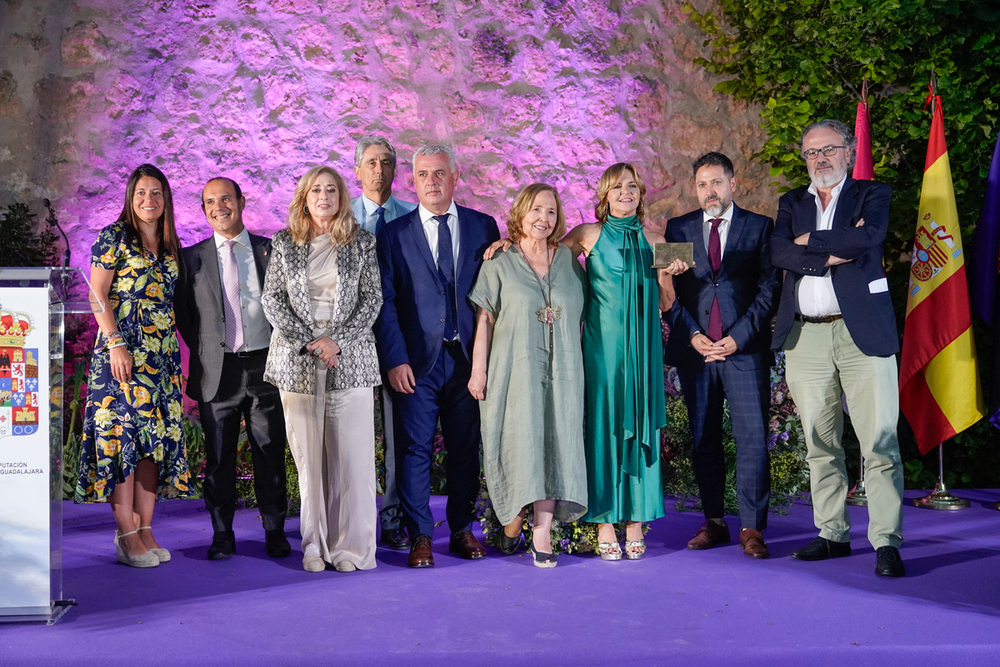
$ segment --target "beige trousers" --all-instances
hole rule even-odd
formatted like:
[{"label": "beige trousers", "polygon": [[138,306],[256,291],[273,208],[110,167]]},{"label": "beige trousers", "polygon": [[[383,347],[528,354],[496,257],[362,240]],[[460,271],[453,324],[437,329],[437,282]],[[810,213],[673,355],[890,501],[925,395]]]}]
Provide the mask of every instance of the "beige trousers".
[{"label": "beige trousers", "polygon": [[318,556],[330,564],[349,561],[362,570],[375,568],[377,518],[374,449],[374,405],[372,387],[326,391],[326,367],[317,361],[316,395],[280,391],[289,446],[298,471],[301,502],[300,528],[303,556]]},{"label": "beige trousers", "polygon": [[863,453],[869,517],[868,538],[873,547],[901,546],[903,474],[897,436],[898,408],[898,377],[895,357],[874,357],[863,354],[855,344],[843,320],[822,324],[795,322],[785,343],[787,385],[800,414],[806,441],[815,524],[823,538],[837,542],[849,542],[851,525],[846,503],[848,484],[842,441],[843,426],[842,391],[846,396],[849,413]]}]

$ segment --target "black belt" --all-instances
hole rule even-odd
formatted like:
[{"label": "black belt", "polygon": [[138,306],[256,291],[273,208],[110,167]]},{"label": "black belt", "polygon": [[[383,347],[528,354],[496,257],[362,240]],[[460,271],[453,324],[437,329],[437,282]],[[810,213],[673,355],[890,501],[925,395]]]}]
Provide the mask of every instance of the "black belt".
[{"label": "black belt", "polygon": [[452,340],[448,341],[443,341],[443,348],[450,349],[461,348],[462,343],[461,340]]},{"label": "black belt", "polygon": [[820,316],[816,317],[806,316],[796,312],[795,319],[808,323],[815,323],[819,324],[824,323],[831,323],[835,321],[843,319],[842,314]]},{"label": "black belt", "polygon": [[257,349],[259,350],[233,352],[226,352],[225,354],[229,356],[234,356],[243,359],[254,358],[267,355],[268,348]]}]

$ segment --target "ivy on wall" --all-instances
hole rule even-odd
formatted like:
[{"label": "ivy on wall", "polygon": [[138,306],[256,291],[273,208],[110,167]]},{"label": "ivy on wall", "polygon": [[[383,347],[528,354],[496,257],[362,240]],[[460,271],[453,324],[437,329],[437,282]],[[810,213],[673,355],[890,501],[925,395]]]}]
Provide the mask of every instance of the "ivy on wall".
[{"label": "ivy on wall", "polygon": [[[754,157],[766,163],[779,186],[792,187],[809,182],[806,168],[796,149],[803,126],[829,116],[853,125],[863,79],[868,81],[875,177],[895,189],[886,244],[887,273],[902,334],[909,266],[931,115],[923,109],[932,71],[943,99],[948,148],[959,215],[967,248],[983,197],[1000,115],[1000,14],[995,3],[954,0],[723,0],[701,12],[689,2],[681,8],[705,34],[709,55],[695,62],[726,79],[715,88],[738,99],[762,103],[761,123],[768,140]],[[956,438],[958,447],[946,447],[946,484],[1000,487],[1000,436],[984,420]],[[899,433],[910,486],[931,486],[937,474],[936,451],[923,461],[904,420]],[[976,332],[984,387],[990,389],[993,335],[977,322]]]}]

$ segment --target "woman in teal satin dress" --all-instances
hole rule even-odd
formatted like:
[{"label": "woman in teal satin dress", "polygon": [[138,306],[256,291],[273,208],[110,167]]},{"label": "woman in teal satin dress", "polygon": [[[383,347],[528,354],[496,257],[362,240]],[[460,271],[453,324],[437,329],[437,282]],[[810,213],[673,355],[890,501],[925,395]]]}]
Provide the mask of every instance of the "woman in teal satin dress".
[{"label": "woman in teal satin dress", "polygon": [[[660,468],[660,430],[666,423],[663,377],[660,311],[669,309],[674,298],[670,269],[654,270],[652,244],[665,241],[661,233],[643,227],[645,187],[633,164],[619,163],[606,169],[598,184],[597,222],[578,225],[562,240],[576,254],[585,253],[590,292],[583,332],[586,421],[585,447],[589,490],[589,508],[584,520],[598,523],[599,554],[606,560],[639,559],[646,553],[641,524],[663,516],[663,492]],[[626,540],[624,553],[619,544],[613,524],[626,521]]]}]

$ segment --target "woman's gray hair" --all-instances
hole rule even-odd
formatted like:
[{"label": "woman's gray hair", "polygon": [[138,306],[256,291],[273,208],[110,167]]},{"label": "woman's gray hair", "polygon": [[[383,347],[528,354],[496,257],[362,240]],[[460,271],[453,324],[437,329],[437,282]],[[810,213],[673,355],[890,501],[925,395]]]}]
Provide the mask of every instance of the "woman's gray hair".
[{"label": "woman's gray hair", "polygon": [[438,145],[425,145],[417,149],[413,156],[413,164],[414,172],[416,172],[416,161],[419,156],[429,156],[443,154],[447,155],[449,163],[449,168],[451,172],[456,172],[456,161],[454,151],[449,147]]}]

